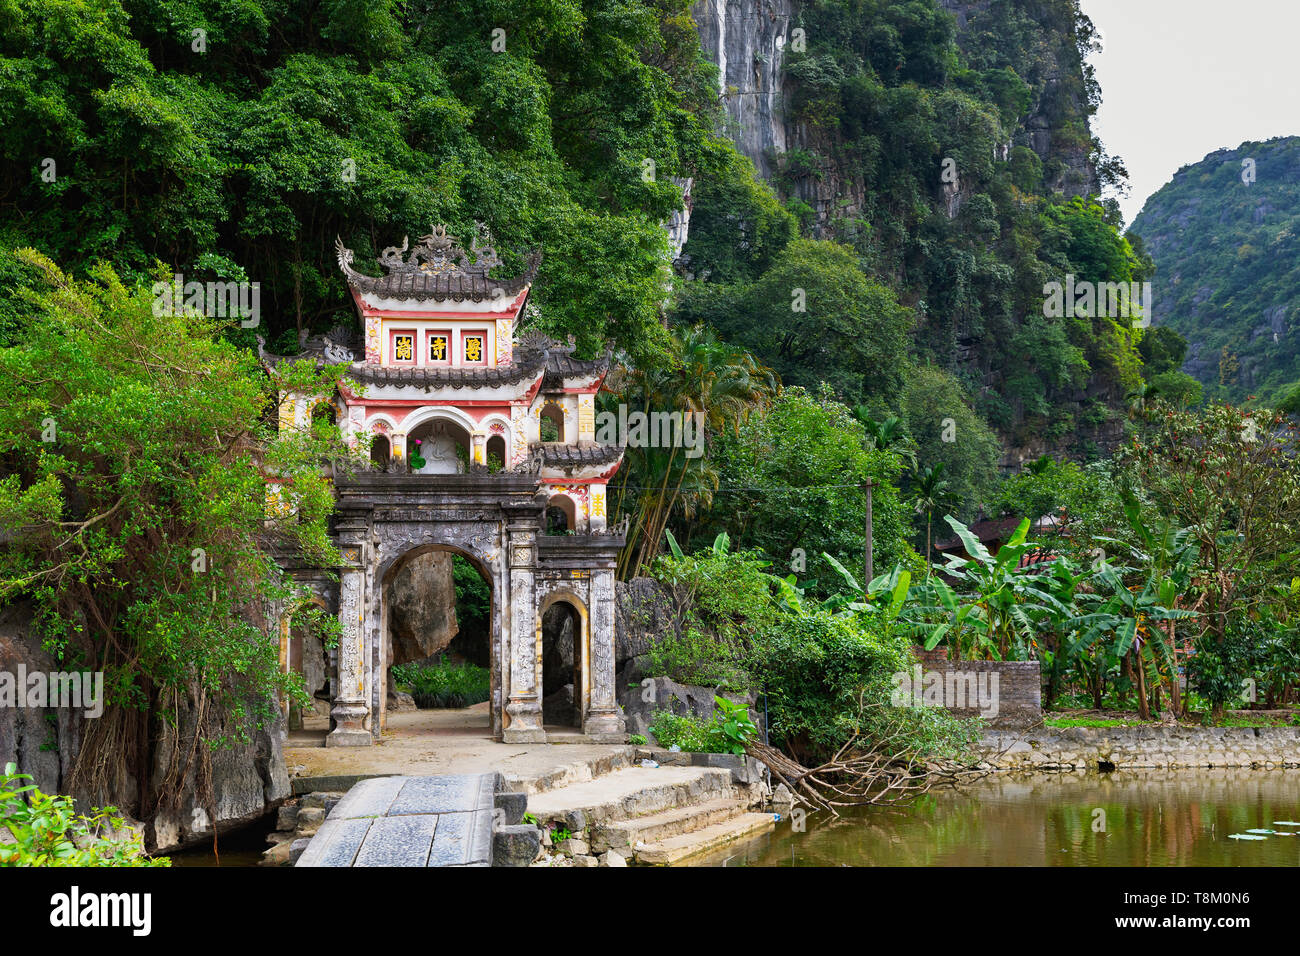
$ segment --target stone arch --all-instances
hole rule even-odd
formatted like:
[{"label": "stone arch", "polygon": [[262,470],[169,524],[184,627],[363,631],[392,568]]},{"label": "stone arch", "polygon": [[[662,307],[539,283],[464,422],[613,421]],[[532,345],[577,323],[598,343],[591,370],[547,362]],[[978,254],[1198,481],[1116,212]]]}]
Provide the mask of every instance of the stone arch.
[{"label": "stone arch", "polygon": [[[578,527],[578,506],[576,501],[567,493],[551,494],[547,499],[546,524],[546,534],[562,533],[564,531],[576,531]],[[562,517],[563,528],[560,527]]]},{"label": "stone arch", "polygon": [[502,637],[506,603],[504,574],[499,545],[492,543],[500,537],[500,529],[467,528],[450,524],[432,525],[398,525],[395,531],[381,530],[381,551],[370,591],[370,620],[378,624],[373,634],[372,649],[374,684],[371,694],[372,713],[379,714],[381,727],[386,716],[388,660],[389,607],[388,588],[398,570],[416,556],[433,551],[439,551],[461,556],[473,566],[489,585],[491,596],[489,623],[490,665],[490,725],[494,735],[499,738],[505,721],[505,696],[503,690],[508,675],[503,674]]},{"label": "stone arch", "polygon": [[344,412],[339,403],[327,396],[308,397],[307,404],[307,414],[309,421],[315,421],[319,412],[325,412],[323,417],[327,417],[330,424],[341,425],[344,419]]},{"label": "stone arch", "polygon": [[563,404],[553,399],[547,399],[538,410],[539,428],[539,440],[547,441],[542,432],[545,422],[550,422],[556,429],[558,437],[552,440],[559,443],[566,443],[566,423],[567,415]]},{"label": "stone arch", "polygon": [[[540,600],[536,616],[536,643],[538,650],[538,665],[537,686],[541,689],[544,722],[581,728],[586,718],[590,700],[591,678],[591,618],[586,602],[571,590],[564,588],[550,591]],[[566,609],[573,623],[572,640],[572,685],[571,712],[567,718],[557,712],[553,702],[551,714],[547,715],[546,657],[554,648],[549,647],[545,636],[548,614],[562,607]]]},{"label": "stone arch", "polygon": [[447,420],[458,425],[471,435],[479,426],[475,420],[463,411],[452,406],[440,406],[427,407],[411,414],[403,422],[404,429],[408,435],[421,426],[439,419]]},{"label": "stone arch", "polygon": [[385,470],[390,463],[392,454],[391,442],[388,436],[379,432],[375,432],[371,445],[370,460],[379,470]]},{"label": "stone arch", "polygon": [[[435,474],[455,474],[464,473],[473,459],[474,427],[465,425],[459,416],[425,416],[416,424],[409,427],[406,436],[408,462],[417,449],[426,463],[420,471]],[[456,452],[451,452],[451,444],[455,446]],[[442,456],[437,456],[440,449]]]},{"label": "stone arch", "polygon": [[[335,611],[321,594],[314,589],[308,595],[290,605],[279,615],[279,660],[281,671],[287,674],[296,671],[303,677],[308,693],[313,694],[321,689],[322,682],[328,696],[323,700],[332,699],[336,683],[336,675],[332,653],[311,636],[295,632],[294,619],[307,608],[315,608],[331,616]],[[281,702],[281,711],[286,719],[286,727],[290,730],[302,729],[302,716],[286,696]]]},{"label": "stone arch", "polygon": [[500,434],[493,434],[488,437],[485,448],[485,461],[490,462],[494,459],[499,460],[502,468],[509,467],[508,449],[509,445],[505,437]]}]

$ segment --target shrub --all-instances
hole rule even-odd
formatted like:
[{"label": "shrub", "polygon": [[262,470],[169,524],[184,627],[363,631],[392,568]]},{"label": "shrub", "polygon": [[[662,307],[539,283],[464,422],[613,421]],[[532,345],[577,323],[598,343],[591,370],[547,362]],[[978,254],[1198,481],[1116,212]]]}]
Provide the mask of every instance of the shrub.
[{"label": "shrub", "polygon": [[757,640],[751,668],[767,694],[769,733],[774,743],[809,766],[835,753],[855,731],[861,731],[867,742],[893,736],[892,748],[900,750],[910,746],[937,757],[958,755],[978,733],[977,722],[960,720],[944,710],[890,706],[894,674],[909,669],[914,662],[907,639],[866,618],[820,610],[788,617]]},{"label": "shrub", "polygon": [[422,662],[413,664],[395,665],[392,669],[392,679],[396,685],[407,687],[419,708],[462,708],[488,700],[490,695],[490,670],[467,663],[449,663],[444,658],[435,663]]},{"label": "shrub", "polygon": [[0,866],[63,866],[120,867],[171,866],[167,857],[151,858],[145,854],[141,834],[127,827],[115,807],[95,809],[89,816],[77,814],[72,797],[44,794],[32,784],[20,785],[22,781],[31,779],[30,775],[17,773],[14,763],[8,763],[0,777],[0,825],[7,831],[9,839],[0,841]]},{"label": "shrub", "polygon": [[695,554],[663,556],[656,561],[651,571],[658,580],[670,586],[677,605],[677,628],[659,638],[649,652],[653,672],[681,683],[746,690],[752,682],[746,667],[752,635],[778,620],[778,612],[770,594],[766,563],[754,552],[731,552],[726,534],[720,534],[712,549]]},{"label": "shrub", "polygon": [[758,729],[749,718],[747,705],[715,697],[717,708],[708,721],[693,714],[679,715],[665,709],[656,713],[651,731],[662,746],[670,748],[676,746],[687,752],[743,754],[745,741]]}]

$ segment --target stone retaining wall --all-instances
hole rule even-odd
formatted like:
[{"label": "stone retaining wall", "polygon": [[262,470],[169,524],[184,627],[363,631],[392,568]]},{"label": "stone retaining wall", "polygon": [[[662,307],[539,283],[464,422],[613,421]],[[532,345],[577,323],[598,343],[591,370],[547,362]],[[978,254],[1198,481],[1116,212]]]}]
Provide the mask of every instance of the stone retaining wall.
[{"label": "stone retaining wall", "polygon": [[1123,728],[1041,728],[1024,732],[990,732],[981,740],[980,749],[990,755],[1006,750],[990,762],[999,769],[1030,771],[1045,770],[1080,770],[1154,768],[1179,769],[1202,768],[1248,768],[1267,769],[1300,768],[1300,728],[1226,728],[1167,726],[1144,726]]}]

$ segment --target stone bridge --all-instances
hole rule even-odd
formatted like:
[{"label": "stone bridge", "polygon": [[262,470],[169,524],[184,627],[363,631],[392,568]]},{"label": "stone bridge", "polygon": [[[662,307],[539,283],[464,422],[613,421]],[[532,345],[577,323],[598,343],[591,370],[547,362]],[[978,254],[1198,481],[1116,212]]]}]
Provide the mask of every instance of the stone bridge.
[{"label": "stone bridge", "polygon": [[[531,861],[537,850],[537,828],[518,825],[527,802],[525,794],[497,793],[502,778],[496,773],[433,776],[397,776],[365,779],[355,784],[331,812],[295,865],[305,867],[395,867],[492,866],[513,864],[515,855],[509,850],[512,838],[532,838],[519,856]],[[494,836],[506,851],[494,854]]]}]

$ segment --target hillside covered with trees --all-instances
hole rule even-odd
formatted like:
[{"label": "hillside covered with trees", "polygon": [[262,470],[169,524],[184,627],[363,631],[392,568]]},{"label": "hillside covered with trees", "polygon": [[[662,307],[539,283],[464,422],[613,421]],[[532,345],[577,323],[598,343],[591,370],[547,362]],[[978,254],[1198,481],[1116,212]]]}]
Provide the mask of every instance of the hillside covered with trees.
[{"label": "hillside covered with trees", "polygon": [[1240,402],[1251,396],[1300,408],[1300,325],[1295,321],[1300,282],[1300,137],[1286,137],[1218,151],[1178,171],[1170,182],[1148,199],[1132,226],[1155,262],[1154,294],[1156,322],[1181,334],[1189,342],[1185,370],[1201,383],[1207,396]]}]

